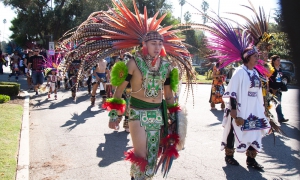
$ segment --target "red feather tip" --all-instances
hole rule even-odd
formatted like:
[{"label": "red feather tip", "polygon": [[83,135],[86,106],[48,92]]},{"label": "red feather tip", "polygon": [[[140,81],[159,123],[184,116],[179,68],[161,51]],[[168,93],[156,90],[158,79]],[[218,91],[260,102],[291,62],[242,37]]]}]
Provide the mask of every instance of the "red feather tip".
[{"label": "red feather tip", "polygon": [[138,166],[139,166],[140,170],[143,172],[145,172],[146,167],[148,163],[148,161],[143,158],[139,157],[136,157],[134,153],[134,149],[131,149],[126,152],[124,152],[125,158],[125,160],[127,160],[133,163]]},{"label": "red feather tip", "polygon": [[176,148],[177,147],[173,145],[168,148],[167,149],[164,154],[164,156],[169,157],[173,157],[178,158],[179,156],[179,154]]},{"label": "red feather tip", "polygon": [[178,134],[173,133],[173,134],[166,135],[168,136],[166,137],[162,140],[163,142],[163,144],[168,144],[167,147],[168,145],[172,146],[171,142],[172,143],[174,143],[172,144],[176,147],[179,142],[179,138],[180,139]]},{"label": "red feather tip", "polygon": [[126,108],[126,104],[120,104],[108,102],[105,102],[102,106],[102,108],[107,109],[109,111],[113,109],[119,110],[122,114],[124,113]]},{"label": "red feather tip", "polygon": [[173,113],[176,112],[181,111],[180,106],[175,106],[177,107],[172,107],[168,108],[169,113]]}]

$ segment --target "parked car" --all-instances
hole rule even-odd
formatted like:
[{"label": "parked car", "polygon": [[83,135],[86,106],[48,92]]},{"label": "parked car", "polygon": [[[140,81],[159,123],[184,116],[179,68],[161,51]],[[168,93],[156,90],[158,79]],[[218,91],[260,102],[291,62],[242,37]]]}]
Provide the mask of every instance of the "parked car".
[{"label": "parked car", "polygon": [[283,59],[281,59],[281,67],[283,75],[282,77],[282,81],[286,81],[288,83],[297,83],[296,74],[296,68],[294,64],[290,61]]},{"label": "parked car", "polygon": [[[294,64],[290,61],[283,59],[281,59],[281,67],[283,75],[282,77],[282,81],[284,81],[290,84],[291,83],[297,83],[296,74],[296,68]],[[227,74],[226,82],[227,86],[229,82],[233,73],[236,68],[237,67],[232,67]]]}]

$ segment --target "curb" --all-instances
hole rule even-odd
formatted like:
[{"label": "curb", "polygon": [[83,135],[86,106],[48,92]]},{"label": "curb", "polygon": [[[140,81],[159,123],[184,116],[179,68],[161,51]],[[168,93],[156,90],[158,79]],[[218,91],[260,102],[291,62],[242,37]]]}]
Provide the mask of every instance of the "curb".
[{"label": "curb", "polygon": [[29,94],[27,91],[23,91],[25,94],[25,100],[24,100],[22,124],[20,136],[19,147],[18,160],[16,176],[16,180],[28,180],[29,178]]}]

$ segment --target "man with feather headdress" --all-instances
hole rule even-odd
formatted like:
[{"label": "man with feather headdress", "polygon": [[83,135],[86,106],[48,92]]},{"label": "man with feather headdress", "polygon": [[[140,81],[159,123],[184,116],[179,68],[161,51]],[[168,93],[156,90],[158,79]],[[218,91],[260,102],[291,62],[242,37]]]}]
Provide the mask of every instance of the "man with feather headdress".
[{"label": "man with feather headdress", "polygon": [[[121,117],[125,110],[125,100],[120,97],[129,82],[130,82],[132,90],[130,102],[129,127],[133,143],[133,149],[125,153],[125,159],[131,161],[131,178],[136,180],[152,178],[160,165],[162,166],[162,170],[165,177],[170,170],[173,160],[179,156],[178,150],[182,150],[186,131],[182,127],[186,127],[186,121],[182,118],[178,118],[181,111],[178,103],[174,103],[174,97],[173,92],[177,91],[179,80],[179,73],[185,73],[187,90],[191,90],[191,83],[195,78],[195,74],[192,67],[188,50],[181,41],[174,33],[182,31],[180,30],[170,30],[173,26],[161,27],[160,25],[166,14],[157,20],[158,13],[152,18],[148,19],[146,6],[144,9],[144,15],[140,15],[134,0],[135,15],[126,7],[123,1],[118,1],[112,0],[116,9],[109,8],[109,11],[103,11],[92,13],[87,20],[80,25],[75,31],[66,33],[62,40],[61,45],[70,50],[66,58],[66,67],[68,67],[72,60],[78,58],[82,59],[79,69],[77,78],[80,79],[84,71],[89,71],[101,59],[121,50],[126,51],[134,50],[136,52],[126,65],[122,60],[113,66],[111,73],[111,84],[116,87],[113,98],[107,99],[103,106],[109,110],[109,127],[113,129],[118,128]],[[70,56],[75,52],[79,52],[74,57]],[[175,63],[176,67],[170,65]]]}]

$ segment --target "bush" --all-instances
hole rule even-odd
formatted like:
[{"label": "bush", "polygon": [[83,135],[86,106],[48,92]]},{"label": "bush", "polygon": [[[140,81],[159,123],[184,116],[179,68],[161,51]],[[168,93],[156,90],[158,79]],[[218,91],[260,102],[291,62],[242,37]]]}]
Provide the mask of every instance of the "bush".
[{"label": "bush", "polygon": [[7,95],[12,97],[13,96],[17,96],[19,94],[20,88],[20,84],[12,82],[0,82],[0,94],[2,94]]},{"label": "bush", "polygon": [[10,101],[10,96],[0,94],[0,103],[6,103],[6,102]]}]

